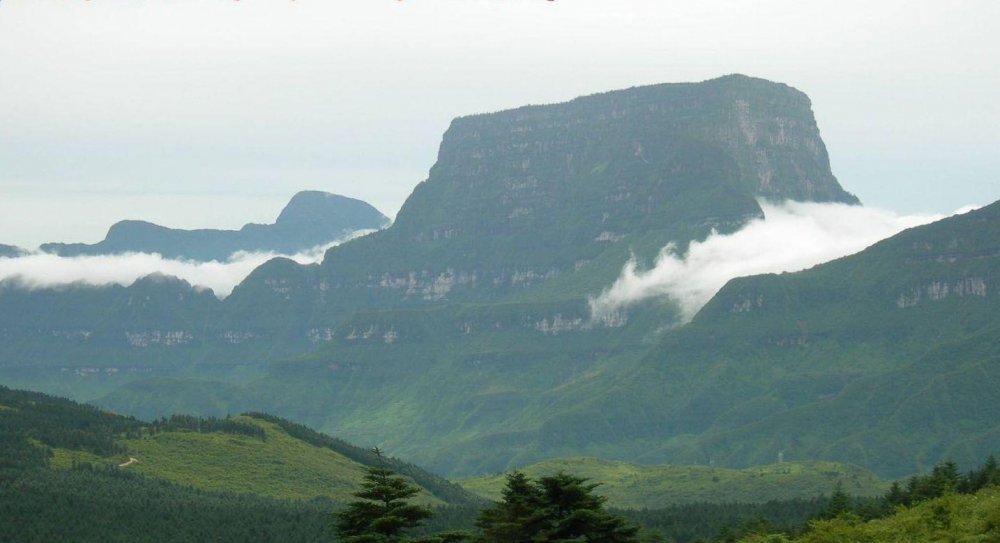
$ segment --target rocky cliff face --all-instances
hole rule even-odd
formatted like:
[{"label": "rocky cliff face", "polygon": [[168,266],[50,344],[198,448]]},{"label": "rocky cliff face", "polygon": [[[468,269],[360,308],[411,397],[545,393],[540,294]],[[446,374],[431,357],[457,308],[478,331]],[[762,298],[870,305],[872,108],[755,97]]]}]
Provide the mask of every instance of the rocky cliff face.
[{"label": "rocky cliff face", "polygon": [[[731,76],[701,83],[652,86],[605,93],[567,102],[455,119],[443,138],[437,162],[403,206],[393,226],[330,250],[321,266],[304,266],[278,258],[258,268],[222,302],[209,300],[189,287],[144,283],[131,288],[50,290],[23,293],[14,287],[0,293],[0,311],[12,317],[6,324],[23,338],[17,346],[0,344],[0,366],[98,367],[89,360],[148,365],[159,371],[202,378],[224,366],[251,366],[262,372],[269,362],[329,345],[338,348],[331,365],[369,367],[373,349],[387,355],[376,363],[408,364],[406,370],[436,376],[438,355],[418,359],[414,353],[448,353],[455,338],[461,338],[466,350],[457,368],[481,367],[484,391],[502,374],[515,389],[524,385],[521,373],[507,371],[529,361],[552,371],[545,382],[556,388],[566,378],[602,365],[609,341],[633,355],[645,348],[645,334],[667,319],[656,309],[645,320],[624,314],[591,323],[585,300],[612,282],[631,253],[648,257],[673,240],[680,248],[714,230],[731,231],[762,214],[757,199],[786,197],[823,201],[856,202],[833,178],[806,96],[788,86],[740,76]],[[291,228],[326,215],[296,197],[272,228]],[[470,389],[462,369],[452,371],[454,390]],[[108,238],[125,244],[129,228]],[[298,384],[301,366],[293,366],[289,379]],[[523,402],[511,400],[503,408],[515,412]],[[46,315],[46,308],[59,308],[65,315]],[[514,353],[480,352],[484,345],[506,352]],[[63,348],[48,348],[57,335]],[[359,405],[345,405],[345,418]],[[312,420],[316,413],[302,413],[302,420]],[[160,228],[147,224],[151,236]],[[332,377],[322,372],[316,382]]]},{"label": "rocky cliff face", "polygon": [[[322,266],[300,266],[288,260],[275,260],[259,268],[204,320],[195,318],[181,327],[147,325],[128,343],[160,345],[156,331],[176,350],[180,343],[191,350],[210,338],[240,346],[269,345],[273,354],[300,351],[331,339],[331,331],[356,311],[433,306],[447,303],[496,301],[522,296],[553,301],[584,298],[611,283],[631,251],[653,253],[671,240],[682,246],[714,229],[728,231],[761,214],[757,197],[787,197],[825,201],[856,202],[834,179],[806,96],[787,86],[742,76],[730,76],[702,83],[657,85],[588,96],[561,104],[535,106],[456,119],[443,138],[437,162],[424,182],[418,185],[390,228],[330,250]],[[112,227],[106,240],[94,246],[51,245],[45,248],[69,254],[139,250],[192,258],[224,258],[237,249],[292,250],[323,242],[347,229],[383,227],[386,218],[362,202],[310,191],[293,198],[274,225],[248,225],[239,231],[178,231],[135,220]],[[9,294],[2,306],[16,315],[28,300]],[[228,350],[211,348],[194,359],[231,360]],[[96,321],[111,330],[124,329],[111,316]],[[32,313],[40,330],[47,330],[50,318]],[[550,317],[548,327],[554,331],[565,325]],[[187,308],[194,296],[170,303]],[[73,298],[73,288],[50,296]],[[183,310],[196,315],[199,306]]]},{"label": "rocky cliff face", "polygon": [[[743,76],[729,76],[701,83],[657,85],[588,96],[562,104],[535,106],[456,119],[444,136],[437,161],[426,180],[418,185],[399,213],[395,224],[384,232],[331,250],[311,286],[313,297],[327,302],[330,317],[346,308],[433,304],[450,301],[494,300],[524,292],[556,279],[575,283],[571,295],[582,296],[603,285],[637,243],[659,247],[673,240],[682,246],[712,230],[729,231],[762,214],[756,200],[762,198],[857,203],[857,199],[842,189],[830,171],[828,158],[806,96],[792,87]],[[266,274],[259,274],[233,294],[238,301],[244,292],[262,292]],[[591,274],[587,280],[566,280],[581,270]]]}]

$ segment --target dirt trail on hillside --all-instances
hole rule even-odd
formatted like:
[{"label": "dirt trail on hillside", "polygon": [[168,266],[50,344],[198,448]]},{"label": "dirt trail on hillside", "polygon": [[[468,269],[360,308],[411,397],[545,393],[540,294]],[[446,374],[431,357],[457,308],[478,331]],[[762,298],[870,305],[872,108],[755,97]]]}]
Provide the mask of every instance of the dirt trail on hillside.
[{"label": "dirt trail on hillside", "polygon": [[123,468],[128,467],[138,462],[138,460],[137,459],[133,457],[129,457],[129,459],[127,462],[119,464],[118,466],[119,468]]}]

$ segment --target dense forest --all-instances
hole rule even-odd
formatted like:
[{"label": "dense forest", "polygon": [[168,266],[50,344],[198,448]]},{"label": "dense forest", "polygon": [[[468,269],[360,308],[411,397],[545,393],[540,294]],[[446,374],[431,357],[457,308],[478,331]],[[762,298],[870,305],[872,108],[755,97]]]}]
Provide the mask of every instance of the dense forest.
[{"label": "dense forest", "polygon": [[[290,500],[227,492],[208,492],[129,472],[114,465],[78,462],[66,469],[52,469],[51,460],[55,448],[90,452],[96,458],[121,457],[129,452],[124,444],[131,437],[175,431],[219,433],[259,440],[269,439],[261,427],[228,418],[171,417],[148,423],[51,396],[0,387],[0,519],[0,541],[335,541],[334,514],[345,510],[346,504],[328,499]],[[981,467],[962,474],[954,463],[941,463],[930,472],[893,485],[884,497],[855,499],[835,487],[829,497],[756,503],[698,503],[643,510],[604,509],[599,501],[581,500],[608,518],[622,519],[622,525],[638,527],[637,540],[682,543],[729,541],[752,537],[807,538],[818,529],[827,531],[874,522],[889,522],[902,512],[914,511],[913,515],[935,515],[957,524],[969,505],[956,499],[983,495],[998,500],[995,488],[1000,484],[1000,469],[992,456]],[[451,496],[450,505],[429,506],[428,518],[410,532],[417,538],[447,532],[482,533],[484,512],[498,507],[472,498],[453,483],[408,464],[313,431],[301,425],[262,414],[252,414],[281,426],[286,432],[317,447],[333,448],[370,467],[378,465],[442,496]],[[578,488],[599,497],[599,482],[563,474],[562,488]],[[528,494],[536,495],[558,478],[542,477]],[[982,530],[998,528],[986,518]],[[934,500],[954,500],[934,507]]]}]

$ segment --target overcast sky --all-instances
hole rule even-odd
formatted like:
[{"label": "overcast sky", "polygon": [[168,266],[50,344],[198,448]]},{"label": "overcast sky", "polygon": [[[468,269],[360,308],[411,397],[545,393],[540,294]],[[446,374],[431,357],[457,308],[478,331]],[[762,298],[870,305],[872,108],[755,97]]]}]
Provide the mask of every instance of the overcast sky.
[{"label": "overcast sky", "polygon": [[866,203],[901,212],[946,213],[966,204],[984,204],[1000,198],[1000,47],[1000,2],[823,1],[509,0],[47,0],[1,0],[0,5],[0,242],[32,247],[44,241],[98,241],[113,221],[137,217],[176,227],[237,227],[248,221],[271,222],[292,193],[308,187],[363,198],[392,216],[434,162],[441,134],[454,116],[568,99],[584,94],[644,84],[704,80],[734,71],[788,83],[809,94],[838,179]]}]

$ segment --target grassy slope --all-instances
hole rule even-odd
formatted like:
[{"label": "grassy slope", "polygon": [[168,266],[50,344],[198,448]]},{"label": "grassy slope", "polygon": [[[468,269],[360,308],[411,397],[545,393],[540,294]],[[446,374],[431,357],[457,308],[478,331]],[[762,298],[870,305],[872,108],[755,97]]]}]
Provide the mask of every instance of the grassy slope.
[{"label": "grassy slope", "polygon": [[[290,436],[276,424],[248,417],[235,417],[239,421],[264,427],[267,439],[263,441],[249,436],[213,432],[205,433],[174,431],[123,441],[129,452],[127,456],[137,458],[137,464],[124,468],[146,476],[208,491],[223,491],[289,499],[309,499],[320,496],[339,501],[352,500],[350,493],[359,489],[365,471],[363,466],[330,449],[311,445]],[[84,452],[56,449],[51,465],[57,468],[70,467],[73,461],[101,464],[117,464],[127,461],[127,457],[104,458]],[[423,491],[417,501],[426,504],[442,504],[440,500]]]},{"label": "grassy slope", "polygon": [[[858,496],[871,496],[884,493],[888,486],[886,482],[867,470],[853,466],[827,462],[787,463],[738,470],[701,466],[685,466],[665,465],[647,466],[590,458],[577,457],[552,459],[525,467],[521,471],[533,477],[552,474],[560,470],[589,478],[600,485],[598,492],[608,498],[609,506],[628,508],[653,508],[673,504],[699,502],[763,502],[775,499],[807,498],[823,493],[829,493],[839,481],[845,490]],[[460,484],[470,491],[491,499],[498,499],[505,482],[505,475],[492,475],[459,480]]]},{"label": "grassy slope", "polygon": [[743,539],[741,543],[780,543],[794,541],[800,543],[839,543],[844,542],[887,543],[933,542],[994,543],[1000,540],[1000,488],[992,487],[973,495],[949,495],[926,502],[913,507],[901,509],[893,516],[864,523],[848,518],[812,522],[810,532],[791,541],[783,536],[769,536],[753,535]]}]

